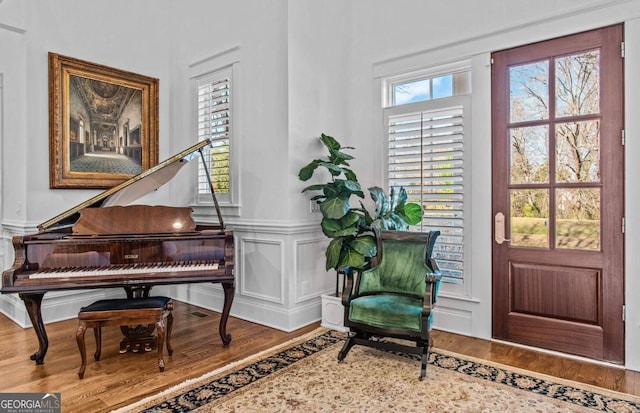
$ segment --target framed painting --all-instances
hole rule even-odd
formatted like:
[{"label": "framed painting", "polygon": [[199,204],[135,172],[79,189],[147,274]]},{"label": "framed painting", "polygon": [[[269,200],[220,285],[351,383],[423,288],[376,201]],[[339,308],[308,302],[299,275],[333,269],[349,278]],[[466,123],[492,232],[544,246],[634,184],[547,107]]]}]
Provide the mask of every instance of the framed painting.
[{"label": "framed painting", "polygon": [[49,52],[49,116],[50,150],[50,188],[110,188],[158,164],[158,79],[96,64]]}]

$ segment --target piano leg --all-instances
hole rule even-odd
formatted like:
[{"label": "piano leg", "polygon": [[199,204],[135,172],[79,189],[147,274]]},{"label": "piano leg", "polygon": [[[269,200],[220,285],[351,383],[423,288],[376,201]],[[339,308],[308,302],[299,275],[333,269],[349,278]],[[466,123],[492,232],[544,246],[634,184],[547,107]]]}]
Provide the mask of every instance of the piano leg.
[{"label": "piano leg", "polygon": [[230,310],[235,293],[235,286],[233,282],[231,283],[222,283],[223,288],[225,296],[223,308],[219,328],[219,332],[224,346],[228,346],[231,341],[231,334],[226,333],[226,327],[230,312]]},{"label": "piano leg", "polygon": [[48,337],[44,325],[41,312],[41,304],[44,293],[40,293],[30,294],[22,293],[18,295],[23,300],[39,342],[39,350],[34,353],[30,356],[30,359],[35,361],[37,366],[38,365],[44,364],[44,360],[48,347]]}]

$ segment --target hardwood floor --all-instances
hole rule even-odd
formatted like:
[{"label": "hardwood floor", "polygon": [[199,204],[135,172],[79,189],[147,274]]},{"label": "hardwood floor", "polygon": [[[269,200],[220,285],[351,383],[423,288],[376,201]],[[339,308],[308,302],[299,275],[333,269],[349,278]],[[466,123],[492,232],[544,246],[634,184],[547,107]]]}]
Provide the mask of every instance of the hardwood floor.
[{"label": "hardwood floor", "polygon": [[640,396],[640,372],[631,371],[617,366],[589,361],[584,359],[572,358],[512,345],[502,342],[496,342],[434,330],[433,335],[435,347],[485,360],[499,363],[564,379],[571,380],[616,391]]},{"label": "hardwood floor", "polygon": [[[223,347],[217,331],[220,314],[175,301],[172,340],[174,351],[172,357],[165,356],[166,369],[162,374],[157,370],[157,352],[118,354],[121,331],[117,328],[103,328],[102,359],[96,363],[92,356],[95,349],[92,334],[87,333],[87,367],[84,380],[77,377],[80,360],[75,338],[77,323],[76,319],[48,324],[49,348],[44,365],[37,366],[28,357],[38,347],[33,329],[23,329],[0,314],[0,392],[61,392],[63,412],[105,412],[131,403],[162,390],[279,344],[318,327],[318,322],[290,334],[235,318],[230,319],[227,328],[233,337],[230,347]],[[594,363],[566,358],[499,343],[434,330],[435,347],[475,357],[632,394],[640,395],[640,373]]]}]

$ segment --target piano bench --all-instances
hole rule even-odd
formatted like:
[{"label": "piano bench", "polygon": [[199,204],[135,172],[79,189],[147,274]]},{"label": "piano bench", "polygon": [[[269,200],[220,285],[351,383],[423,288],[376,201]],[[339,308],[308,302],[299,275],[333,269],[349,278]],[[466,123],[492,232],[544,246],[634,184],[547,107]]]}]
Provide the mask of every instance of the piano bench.
[{"label": "piano bench", "polygon": [[82,363],[78,373],[79,378],[83,379],[86,366],[86,351],[84,335],[87,328],[93,328],[96,344],[96,351],[93,358],[97,361],[101,358],[101,328],[109,326],[135,326],[149,324],[154,324],[157,332],[157,349],[159,370],[163,373],[165,366],[163,355],[163,348],[165,340],[168,354],[172,356],[173,350],[170,344],[170,338],[173,319],[172,311],[173,303],[169,297],[156,296],[151,297],[115,299],[100,300],[80,309],[78,315],[79,325],[75,335],[80,352]]}]

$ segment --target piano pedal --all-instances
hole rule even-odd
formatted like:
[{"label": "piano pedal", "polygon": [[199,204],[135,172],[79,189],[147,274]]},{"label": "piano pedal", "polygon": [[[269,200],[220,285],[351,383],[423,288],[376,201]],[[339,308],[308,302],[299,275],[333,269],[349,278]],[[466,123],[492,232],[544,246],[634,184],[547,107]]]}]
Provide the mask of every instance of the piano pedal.
[{"label": "piano pedal", "polygon": [[130,350],[130,346],[129,344],[121,343],[119,353],[122,354],[126,353]]}]

